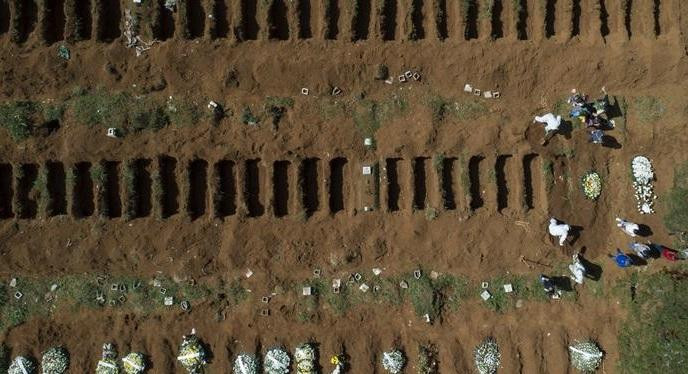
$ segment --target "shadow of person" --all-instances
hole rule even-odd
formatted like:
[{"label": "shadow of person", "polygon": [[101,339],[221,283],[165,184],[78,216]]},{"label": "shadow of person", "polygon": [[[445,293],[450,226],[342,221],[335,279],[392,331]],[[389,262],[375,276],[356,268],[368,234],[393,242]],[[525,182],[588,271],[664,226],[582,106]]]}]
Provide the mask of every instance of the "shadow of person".
[{"label": "shadow of person", "polygon": [[608,105],[606,109],[606,113],[608,118],[611,119],[624,116],[620,106],[619,100],[615,95],[614,97],[614,101],[609,100]]},{"label": "shadow of person", "polygon": [[649,226],[648,226],[644,224],[638,224],[639,227],[636,233],[638,236],[645,237],[651,236],[653,233]]},{"label": "shadow of person", "polygon": [[601,266],[597,264],[591,262],[583,257],[584,256],[579,255],[579,259],[581,263],[585,269],[585,277],[594,281],[600,280],[603,271]]},{"label": "shadow of person", "polygon": [[576,242],[580,237],[582,230],[583,232],[583,227],[581,226],[574,225],[570,225],[569,236],[570,237],[569,242],[570,245],[574,245]]},{"label": "shadow of person", "polygon": [[567,139],[571,139],[572,137],[573,125],[571,121],[562,119],[559,127],[557,131],[557,133],[562,135]]},{"label": "shadow of person", "polygon": [[644,259],[634,254],[632,254],[628,253],[627,255],[631,260],[632,265],[635,266],[642,266],[647,265],[647,261]]},{"label": "shadow of person", "polygon": [[604,135],[602,138],[602,146],[605,147],[614,149],[618,149],[622,148],[622,146],[613,136],[609,135]]},{"label": "shadow of person", "polygon": [[558,276],[556,277],[552,277],[552,281],[553,281],[557,289],[567,292],[571,292],[573,291],[573,287],[570,278],[565,276]]}]

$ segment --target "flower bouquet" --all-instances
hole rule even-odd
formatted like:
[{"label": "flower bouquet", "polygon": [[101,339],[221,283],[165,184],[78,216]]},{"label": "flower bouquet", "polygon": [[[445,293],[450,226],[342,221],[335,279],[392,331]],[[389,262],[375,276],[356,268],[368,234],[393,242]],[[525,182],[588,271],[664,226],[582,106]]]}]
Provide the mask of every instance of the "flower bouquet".
[{"label": "flower bouquet", "polygon": [[602,361],[603,353],[596,344],[590,341],[586,341],[584,342],[577,342],[569,346],[570,357],[571,365],[575,368],[584,373],[592,373],[598,368]]},{"label": "flower bouquet", "polygon": [[315,374],[317,365],[316,364],[316,353],[315,349],[312,344],[305,343],[295,349],[294,357],[296,365],[296,374]]},{"label": "flower bouquet", "polygon": [[69,365],[69,359],[68,354],[66,350],[60,347],[54,347],[49,349],[43,354],[41,364],[43,374],[61,374],[65,373]]},{"label": "flower bouquet", "polygon": [[592,200],[596,200],[600,196],[602,187],[602,180],[599,174],[593,171],[588,171],[581,179],[581,184],[584,194],[588,199]]},{"label": "flower bouquet", "polygon": [[135,352],[131,352],[122,359],[122,364],[125,374],[142,374],[145,370],[145,358],[143,354]]},{"label": "flower bouquet", "polygon": [[35,373],[36,368],[34,362],[30,359],[26,357],[22,356],[17,356],[12,362],[7,371],[7,374],[31,374]]},{"label": "flower bouquet", "polygon": [[637,201],[637,209],[642,214],[650,214],[654,213],[654,200],[658,197],[654,194],[652,182],[654,179],[654,174],[651,162],[646,156],[637,156],[632,159],[631,164],[633,179],[633,185],[635,197]]},{"label": "flower bouquet", "polygon": [[474,351],[474,361],[479,374],[495,374],[500,364],[501,356],[498,345],[494,338],[487,338],[477,346]]},{"label": "flower bouquet", "polygon": [[263,363],[264,372],[267,374],[287,374],[289,371],[290,359],[289,355],[283,348],[279,347],[276,347],[269,349],[265,355]]},{"label": "flower bouquet", "polygon": [[185,335],[179,349],[179,354],[177,359],[186,370],[191,374],[201,373],[203,368],[207,364],[206,357],[206,353],[200,341],[193,331],[190,335]]},{"label": "flower bouquet", "polygon": [[103,346],[102,358],[97,364],[96,370],[96,374],[119,374],[119,367],[116,360],[117,353],[112,343],[105,343]]},{"label": "flower bouquet", "polygon": [[406,363],[406,359],[404,353],[398,349],[394,349],[394,350],[383,353],[382,360],[382,365],[385,370],[390,373],[394,374],[401,373]]},{"label": "flower bouquet", "polygon": [[239,354],[236,358],[234,362],[233,371],[236,374],[258,374],[258,362],[254,356],[245,353],[243,354]]}]

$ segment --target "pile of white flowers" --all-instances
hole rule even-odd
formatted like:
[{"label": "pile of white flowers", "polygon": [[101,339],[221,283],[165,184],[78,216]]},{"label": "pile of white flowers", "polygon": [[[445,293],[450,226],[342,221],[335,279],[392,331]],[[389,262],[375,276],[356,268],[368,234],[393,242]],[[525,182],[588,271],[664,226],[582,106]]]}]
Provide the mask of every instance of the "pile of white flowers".
[{"label": "pile of white flowers", "polygon": [[602,361],[603,353],[595,343],[588,341],[577,342],[569,346],[570,357],[571,365],[575,368],[584,373],[593,373],[598,368]]},{"label": "pile of white flowers", "polygon": [[69,359],[67,351],[63,348],[59,347],[53,347],[44,352],[42,358],[41,365],[43,374],[61,374],[65,373],[69,365]]},{"label": "pile of white flowers", "polygon": [[127,355],[122,359],[122,363],[123,369],[125,374],[142,374],[145,370],[145,358],[143,354],[136,352],[132,352]]},{"label": "pile of white flowers", "polygon": [[22,356],[17,356],[12,362],[7,371],[7,374],[33,374],[36,368],[34,362],[30,359],[26,357]]},{"label": "pile of white flowers", "polygon": [[601,178],[598,173],[592,171],[587,173],[582,177],[581,182],[582,187],[585,195],[588,199],[595,200],[600,196],[602,187],[602,182]]},{"label": "pile of white flowers", "polygon": [[236,358],[234,362],[233,371],[236,374],[257,374],[258,370],[258,362],[256,358],[252,355],[247,354],[239,354]]},{"label": "pile of white flowers", "polygon": [[394,374],[401,373],[406,363],[406,359],[404,353],[399,350],[395,349],[395,350],[384,352],[382,358],[382,365],[385,370],[390,373]]},{"label": "pile of white flowers", "polygon": [[307,344],[303,344],[295,349],[294,358],[296,365],[296,374],[315,374],[317,365],[316,364],[316,352],[314,347],[310,344],[306,343]]},{"label": "pile of white flowers", "polygon": [[646,156],[637,156],[632,159],[631,163],[633,178],[633,186],[637,203],[637,209],[642,214],[650,214],[654,213],[654,201],[658,197],[654,194],[652,182],[654,179],[654,174],[651,162]]},{"label": "pile of white flowers", "polygon": [[179,351],[177,359],[186,370],[191,374],[197,374],[202,372],[203,368],[207,363],[206,358],[206,353],[197,336],[192,331],[192,334],[184,336]]},{"label": "pile of white flowers", "polygon": [[268,350],[264,358],[263,367],[265,374],[287,374],[289,371],[290,359],[289,355],[285,350],[280,347],[275,347]]},{"label": "pile of white flowers", "polygon": [[477,346],[474,351],[474,361],[479,374],[495,374],[500,364],[501,356],[497,343],[494,338],[487,338]]},{"label": "pile of white flowers", "polygon": [[113,344],[109,343],[105,343],[103,346],[102,358],[97,364],[96,370],[96,374],[119,374],[119,367],[117,363],[116,358],[117,354]]}]

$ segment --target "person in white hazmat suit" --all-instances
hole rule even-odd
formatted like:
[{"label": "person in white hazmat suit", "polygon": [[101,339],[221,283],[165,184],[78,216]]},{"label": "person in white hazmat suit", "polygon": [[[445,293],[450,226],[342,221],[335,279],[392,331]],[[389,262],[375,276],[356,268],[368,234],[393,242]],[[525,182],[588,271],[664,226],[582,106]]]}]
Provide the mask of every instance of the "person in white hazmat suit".
[{"label": "person in white hazmat suit", "polygon": [[555,218],[550,218],[549,226],[548,229],[551,236],[559,237],[559,246],[563,246],[566,241],[569,232],[571,228],[569,224],[561,223]]},{"label": "person in white hazmat suit", "polygon": [[571,278],[578,284],[583,284],[584,278],[586,273],[586,269],[582,264],[579,258],[579,254],[577,253],[573,255],[573,263],[569,265],[569,269],[572,273]]},{"label": "person in white hazmat suit", "polygon": [[545,135],[541,145],[546,145],[549,140],[553,136],[554,136],[559,129],[561,125],[561,116],[559,115],[555,116],[553,113],[548,113],[541,116],[535,116],[533,123],[541,123],[545,125]]}]

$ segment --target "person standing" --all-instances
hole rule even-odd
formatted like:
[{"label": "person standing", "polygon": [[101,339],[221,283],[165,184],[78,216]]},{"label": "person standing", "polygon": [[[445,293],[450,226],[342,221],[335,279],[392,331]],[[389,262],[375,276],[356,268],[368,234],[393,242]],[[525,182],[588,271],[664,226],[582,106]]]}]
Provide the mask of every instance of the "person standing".
[{"label": "person standing", "polygon": [[548,113],[542,116],[535,116],[533,123],[541,123],[545,125],[545,133],[544,138],[541,145],[546,145],[549,140],[554,136],[559,129],[561,125],[561,115],[554,116],[552,113]]},{"label": "person standing", "polygon": [[568,236],[568,234],[571,228],[569,224],[561,223],[556,219],[551,217],[548,228],[550,235],[557,237],[559,237],[559,246],[563,246]]},{"label": "person standing", "polygon": [[622,229],[625,233],[632,237],[636,237],[639,233],[640,229],[639,225],[635,223],[617,217],[616,220],[617,222],[617,226]]},{"label": "person standing", "polygon": [[585,273],[586,275],[586,269],[582,264],[579,258],[579,254],[577,253],[573,255],[573,263],[569,265],[569,269],[572,273],[571,278],[578,284],[583,284]]},{"label": "person standing", "polygon": [[630,267],[632,265],[632,261],[630,257],[622,252],[617,248],[616,252],[614,255],[610,255],[614,260],[617,265],[618,266],[622,268]]}]

